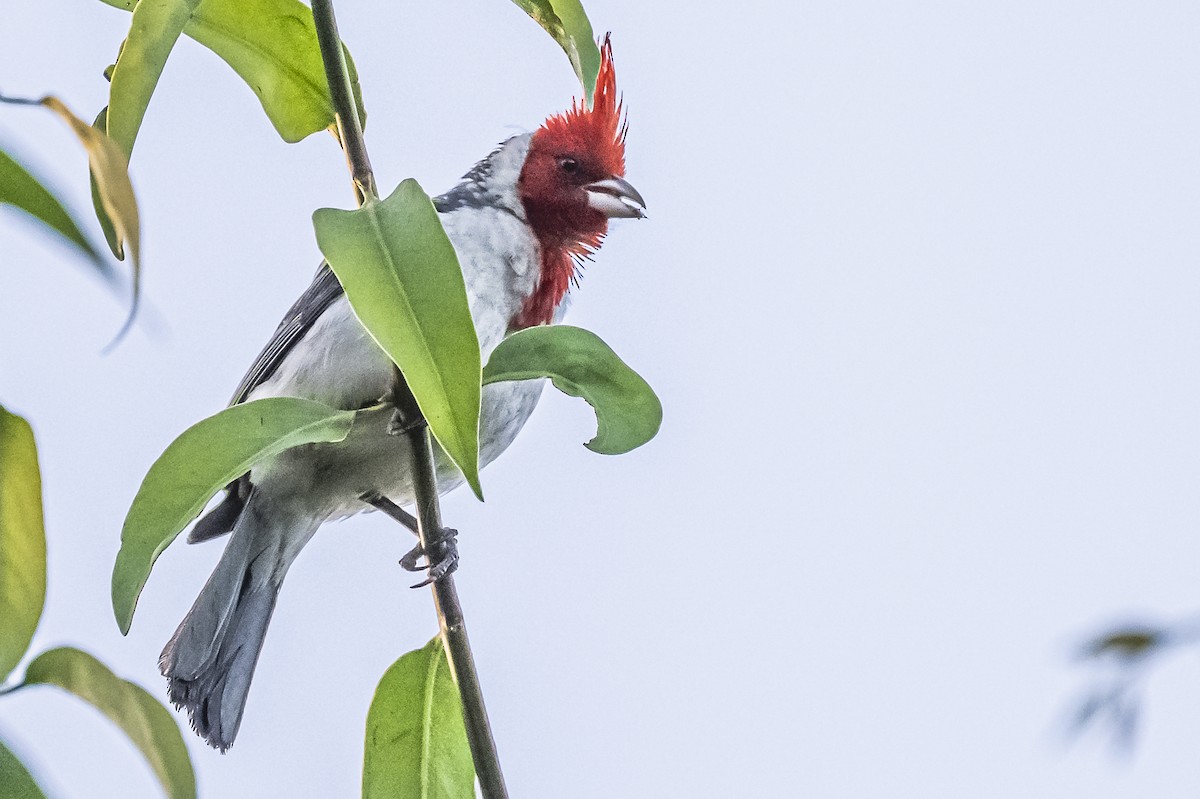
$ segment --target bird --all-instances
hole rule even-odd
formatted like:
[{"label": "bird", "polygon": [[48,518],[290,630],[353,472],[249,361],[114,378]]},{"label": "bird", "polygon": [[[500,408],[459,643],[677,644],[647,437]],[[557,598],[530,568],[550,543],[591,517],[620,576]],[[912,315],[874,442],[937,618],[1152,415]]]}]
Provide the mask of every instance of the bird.
[{"label": "bird", "polygon": [[[196,543],[231,534],[217,566],[162,653],[159,663],[172,703],[186,711],[193,728],[211,747],[224,752],[233,744],[243,717],[252,678],[281,585],[292,562],[323,523],[374,509],[369,497],[401,507],[415,501],[406,453],[409,437],[388,434],[388,414],[368,414],[343,442],[293,448],[260,463],[229,485],[222,501],[196,523],[187,540]],[[644,218],[645,200],[625,178],[626,114],[617,91],[610,36],[605,37],[592,105],[577,98],[565,112],[549,116],[536,130],[508,138],[464,175],[460,183],[432,200],[459,260],[484,361],[505,336],[526,328],[560,322],[583,264],[602,246],[611,218]],[[230,405],[267,397],[301,397],[341,409],[375,407],[392,390],[393,363],[356,318],[334,273],[323,263],[311,285],[292,306],[235,391]],[[482,388],[479,465],[486,466],[512,443],[537,404],[544,380],[498,382]],[[464,482],[458,470],[438,451],[436,470],[440,494]]]}]

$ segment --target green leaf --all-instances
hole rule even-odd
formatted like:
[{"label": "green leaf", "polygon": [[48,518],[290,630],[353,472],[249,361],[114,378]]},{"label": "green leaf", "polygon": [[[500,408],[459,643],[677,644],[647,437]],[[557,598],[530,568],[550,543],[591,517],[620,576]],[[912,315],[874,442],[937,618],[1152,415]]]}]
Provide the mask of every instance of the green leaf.
[{"label": "green leaf", "polygon": [[647,382],[628,366],[596,335],[583,329],[564,325],[552,325],[529,328],[508,336],[494,350],[484,371],[484,383],[549,377],[557,388],[569,395],[584,398],[596,410],[598,434],[585,446],[601,454],[622,454],[645,444],[657,433],[662,421],[662,405]]},{"label": "green leaf", "polygon": [[87,256],[104,277],[111,281],[114,277],[112,269],[82,232],[72,215],[68,212],[62,202],[7,153],[0,149],[0,204],[11,205],[27,213],[55,232]]},{"label": "green leaf", "polygon": [[355,211],[320,209],[313,216],[319,247],[343,286],[351,306],[373,338],[401,369],[435,437],[481,499],[482,495],[478,473],[478,429],[480,409],[480,349],[468,305],[464,280],[454,251],[429,197],[413,179],[403,181],[386,200],[371,200]]},{"label": "green leaf", "polygon": [[[211,50],[231,66],[256,94],[275,129],[286,142],[296,142],[333,124],[334,113],[318,45],[311,9],[297,0],[203,0],[195,8],[183,29],[184,33]],[[360,88],[353,60],[346,54],[360,119],[365,121]],[[141,4],[133,0],[102,0],[108,5],[128,11]]]},{"label": "green leaf", "polygon": [[70,647],[62,647],[42,653],[27,667],[25,685],[52,685],[62,688],[92,705],[120,727],[133,744],[140,750],[154,771],[169,799],[196,799],[196,790],[193,768],[179,729],[169,711],[148,693],[137,685],[117,677],[103,664],[87,653]]},{"label": "green leaf", "polygon": [[196,424],[177,437],[151,467],[139,489],[123,525],[120,548],[112,576],[112,599],[114,612],[122,633],[128,633],[138,597],[158,556],[199,513],[217,491],[261,461],[290,448],[304,444],[341,441],[349,434],[356,412],[336,410],[316,402],[297,398],[279,397],[258,400],[230,407]]},{"label": "green leaf", "polygon": [[27,421],[0,408],[0,683],[10,673],[27,651],[43,610],[46,587],[46,550],[40,473],[34,436]]},{"label": "green leaf", "polygon": [[0,797],[7,799],[45,799],[45,795],[25,766],[4,743],[0,740]]},{"label": "green leaf", "polygon": [[201,0],[142,0],[134,10],[129,33],[122,48],[111,76],[109,107],[105,130],[128,159],[149,102],[171,50]]},{"label": "green leaf", "polygon": [[601,57],[590,22],[579,0],[513,0],[516,4],[524,10],[553,37],[566,53],[584,89],[587,103],[591,107],[601,61]]},{"label": "green leaf", "polygon": [[464,723],[461,701],[440,638],[435,638],[422,648],[406,654],[391,666],[380,681],[370,707],[367,720],[362,799],[474,799],[474,769]]}]

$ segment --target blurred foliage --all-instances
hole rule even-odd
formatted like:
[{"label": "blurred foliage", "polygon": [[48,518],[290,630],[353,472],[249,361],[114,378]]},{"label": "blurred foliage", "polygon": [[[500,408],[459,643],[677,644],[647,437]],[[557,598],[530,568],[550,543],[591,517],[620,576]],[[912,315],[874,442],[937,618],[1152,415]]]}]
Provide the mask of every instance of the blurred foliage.
[{"label": "blurred foliage", "polygon": [[46,552],[40,471],[33,432],[27,421],[0,406],[0,683],[4,680],[18,664],[29,647],[43,610],[46,590]]},{"label": "blurred foliage", "polygon": [[1135,744],[1142,708],[1142,693],[1144,684],[1152,670],[1164,657],[1200,642],[1200,620],[1188,620],[1169,625],[1130,624],[1115,627],[1088,640],[1078,650],[1076,661],[1092,669],[1092,684],[1074,704],[1067,714],[1066,733],[1069,739],[1077,739],[1090,729],[1106,734],[1117,751],[1130,752]]},{"label": "blurred foliage", "polygon": [[10,205],[23,211],[71,244],[90,261],[106,280],[112,281],[114,277],[112,269],[80,229],[74,217],[66,208],[64,203],[9,154],[0,149],[0,204]]},{"label": "blurred foliage", "polygon": [[[42,507],[41,481],[34,436],[28,422],[0,407],[0,683],[11,676],[13,670],[26,655],[42,614],[46,587],[46,545]],[[9,681],[0,696],[37,685],[56,685],[87,701],[115,722],[146,757],[170,799],[196,799],[194,772],[182,736],[169,711],[142,688],[118,678],[97,659],[77,649],[62,647],[44,652],[29,663],[22,679]],[[41,797],[41,790],[14,753],[0,743],[0,797]]]},{"label": "blurred foliage", "polygon": [[0,740],[0,796],[4,799],[45,799],[45,795],[20,759]]},{"label": "blurred foliage", "polygon": [[119,678],[97,659],[81,650],[69,647],[59,647],[43,653],[28,664],[23,685],[50,685],[59,687],[90,704],[116,724],[142,753],[154,771],[169,799],[195,799],[196,791],[193,768],[180,731],[169,711],[141,687]]}]

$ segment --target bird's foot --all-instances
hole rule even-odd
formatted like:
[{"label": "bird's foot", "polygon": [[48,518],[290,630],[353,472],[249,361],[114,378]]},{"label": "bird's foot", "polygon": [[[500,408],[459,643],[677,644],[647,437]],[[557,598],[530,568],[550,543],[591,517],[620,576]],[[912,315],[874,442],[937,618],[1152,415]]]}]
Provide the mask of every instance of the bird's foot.
[{"label": "bird's foot", "polygon": [[[420,543],[401,558],[400,565],[406,570],[414,572],[427,570],[427,578],[411,588],[420,588],[440,580],[457,570],[459,562],[456,537],[457,530],[443,526],[429,542],[428,549]],[[426,565],[417,564],[420,558],[426,558]]]}]

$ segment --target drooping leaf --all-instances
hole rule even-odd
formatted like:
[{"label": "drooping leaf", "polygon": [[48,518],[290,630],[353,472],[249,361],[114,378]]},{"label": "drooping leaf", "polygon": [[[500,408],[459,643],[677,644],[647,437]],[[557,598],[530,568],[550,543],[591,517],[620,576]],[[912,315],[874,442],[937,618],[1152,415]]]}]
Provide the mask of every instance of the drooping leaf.
[{"label": "drooping leaf", "polygon": [[115,616],[123,634],[128,632],[138,597],[158,556],[199,513],[217,491],[261,461],[300,444],[343,441],[351,429],[356,412],[333,409],[319,403],[297,398],[280,397],[257,400],[230,407],[190,427],[172,442],[151,467],[139,489],[123,524],[120,548],[112,575],[112,599]]},{"label": "drooping leaf", "polygon": [[129,328],[135,318],[140,298],[140,228],[138,208],[128,172],[128,159],[118,146],[102,131],[78,118],[59,100],[51,95],[40,99],[41,104],[53,111],[69,125],[85,148],[101,207],[113,227],[117,244],[114,253],[118,258],[122,257],[124,244],[128,244],[131,259],[132,281],[132,298],[130,312],[124,325],[117,335],[116,340],[120,339]]},{"label": "drooping leaf", "polygon": [[[256,94],[276,131],[286,142],[296,142],[333,124],[334,116],[310,7],[296,0],[204,0],[195,8],[183,29],[185,34],[211,50],[231,66]],[[360,89],[353,61],[347,51],[346,55],[360,118],[365,122]],[[140,4],[135,0],[102,0],[108,5],[130,11]]]},{"label": "drooping leaf", "polygon": [[46,550],[40,473],[34,436],[27,421],[0,408],[0,683],[4,680],[25,654],[38,624],[44,605],[46,586]]},{"label": "drooping leaf", "polygon": [[61,201],[6,152],[0,149],[0,204],[12,205],[33,217],[73,245],[90,260],[105,279],[111,281],[115,278],[112,269],[82,232],[73,217]]},{"label": "drooping leaf", "polygon": [[111,76],[109,104],[105,130],[128,160],[148,105],[171,50],[201,0],[141,0],[133,11],[130,29]]},{"label": "drooping leaf", "polygon": [[355,211],[320,209],[313,216],[319,247],[343,286],[354,311],[378,344],[399,365],[433,433],[478,496],[482,497],[478,474],[478,429],[480,409],[480,349],[467,301],[464,279],[454,250],[428,197],[415,180],[408,179],[384,200],[371,200]]},{"label": "drooping leaf", "polygon": [[508,336],[493,351],[484,372],[484,383],[549,377],[557,388],[569,395],[584,398],[595,410],[598,426],[597,435],[585,445],[594,451],[605,454],[622,454],[640,446],[655,436],[662,422],[662,405],[645,380],[628,366],[595,334],[580,328],[562,325],[531,327]]},{"label": "drooping leaf", "polygon": [[435,638],[422,648],[404,655],[389,668],[380,681],[370,707],[367,721],[363,779],[363,799],[474,799],[474,769],[464,723],[460,695],[451,675],[441,639]]},{"label": "drooping leaf", "polygon": [[[118,260],[124,260],[124,251],[123,242],[119,239],[113,223],[104,208],[95,174],[89,168],[89,177],[91,197],[94,211],[109,249]],[[102,133],[106,133],[108,108],[106,105],[99,113],[92,126]]]},{"label": "drooping leaf", "polygon": [[524,10],[553,37],[566,53],[584,89],[587,105],[591,106],[601,61],[601,57],[590,22],[579,0],[513,0],[516,4]]},{"label": "drooping leaf", "polygon": [[0,797],[7,799],[46,799],[45,795],[28,770],[12,751],[0,740]]},{"label": "drooping leaf", "polygon": [[61,647],[42,653],[28,667],[25,678],[26,685],[51,685],[60,687],[92,705],[120,727],[133,744],[140,750],[152,768],[169,799],[196,799],[196,790],[193,768],[180,731],[169,711],[141,687],[116,676],[103,664],[87,653],[70,647]]}]

